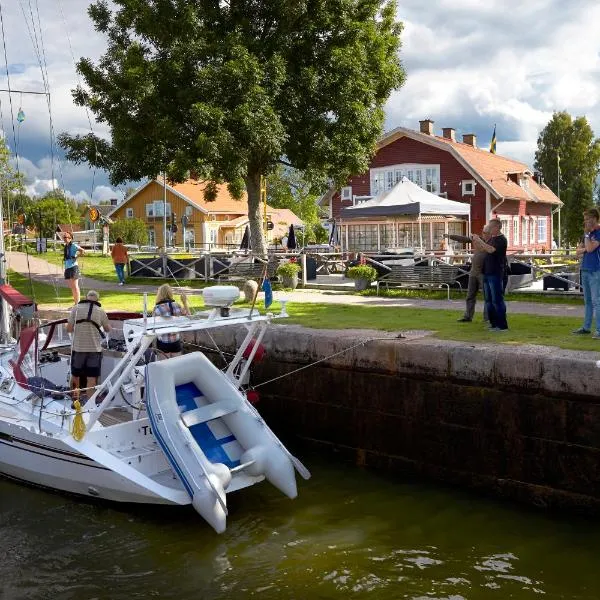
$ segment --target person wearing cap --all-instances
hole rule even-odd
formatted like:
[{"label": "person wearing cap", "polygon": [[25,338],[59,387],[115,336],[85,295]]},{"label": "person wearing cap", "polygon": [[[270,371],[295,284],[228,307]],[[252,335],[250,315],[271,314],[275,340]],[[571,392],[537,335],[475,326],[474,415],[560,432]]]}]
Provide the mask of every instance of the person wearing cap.
[{"label": "person wearing cap", "polygon": [[85,377],[87,381],[86,387],[91,388],[95,387],[101,372],[102,354],[102,341],[111,328],[106,312],[101,307],[98,292],[91,290],[86,294],[86,299],[81,301],[72,309],[68,318],[67,331],[72,334],[71,375],[71,386],[74,391],[74,399],[78,398],[81,377]]}]

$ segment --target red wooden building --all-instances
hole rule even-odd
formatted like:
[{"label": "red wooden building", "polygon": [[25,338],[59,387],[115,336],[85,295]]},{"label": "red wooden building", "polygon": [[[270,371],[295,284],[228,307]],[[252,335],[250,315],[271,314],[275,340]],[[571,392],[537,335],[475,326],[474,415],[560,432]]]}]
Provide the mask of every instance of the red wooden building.
[{"label": "red wooden building", "polygon": [[394,245],[410,245],[415,238],[414,217],[394,218],[383,216],[377,219],[340,219],[341,209],[375,196],[382,191],[389,189],[404,176],[428,191],[456,201],[465,202],[471,204],[471,222],[459,219],[438,217],[430,220],[425,237],[433,249],[438,249],[444,233],[467,232],[470,226],[473,232],[480,232],[488,218],[496,217],[501,219],[510,249],[537,252],[552,248],[552,214],[561,204],[559,199],[527,165],[476,147],[476,135],[464,133],[462,143],[456,140],[454,128],[444,128],[441,136],[434,135],[433,120],[420,121],[420,132],[400,127],[384,135],[378,144],[368,172],[352,177],[341,190],[330,189],[319,201],[322,206],[329,206],[330,217],[341,225],[342,245],[349,250],[364,251],[382,251],[388,240],[381,232],[393,229],[395,238],[405,242]]}]

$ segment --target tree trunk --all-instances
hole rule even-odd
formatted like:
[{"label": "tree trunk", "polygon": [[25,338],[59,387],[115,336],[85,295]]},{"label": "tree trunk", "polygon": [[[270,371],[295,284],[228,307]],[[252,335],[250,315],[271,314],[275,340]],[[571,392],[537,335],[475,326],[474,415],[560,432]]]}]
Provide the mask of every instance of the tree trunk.
[{"label": "tree trunk", "polygon": [[254,255],[267,258],[267,250],[263,227],[264,206],[261,202],[260,185],[260,174],[256,173],[251,173],[245,179],[248,198],[248,212],[251,240],[251,250]]}]

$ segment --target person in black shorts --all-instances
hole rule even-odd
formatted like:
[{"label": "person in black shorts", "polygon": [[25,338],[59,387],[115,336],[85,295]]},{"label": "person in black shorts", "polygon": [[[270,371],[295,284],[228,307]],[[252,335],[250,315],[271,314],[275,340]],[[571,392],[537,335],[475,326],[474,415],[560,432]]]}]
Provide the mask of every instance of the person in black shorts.
[{"label": "person in black shorts", "polygon": [[105,312],[101,307],[98,293],[91,289],[84,300],[80,302],[72,309],[68,319],[67,331],[73,334],[71,361],[71,385],[74,392],[73,398],[78,400],[81,377],[85,377],[87,381],[86,387],[91,388],[95,387],[101,374],[102,354],[102,341],[106,332],[110,331],[110,326],[108,318]]},{"label": "person in black shorts", "polygon": [[73,238],[71,232],[65,232],[63,235],[64,246],[63,255],[63,259],[65,268],[64,273],[64,277],[68,284],[72,292],[73,299],[76,305],[80,300],[79,279],[80,275],[79,268],[76,258],[84,253],[82,248],[73,242]]}]

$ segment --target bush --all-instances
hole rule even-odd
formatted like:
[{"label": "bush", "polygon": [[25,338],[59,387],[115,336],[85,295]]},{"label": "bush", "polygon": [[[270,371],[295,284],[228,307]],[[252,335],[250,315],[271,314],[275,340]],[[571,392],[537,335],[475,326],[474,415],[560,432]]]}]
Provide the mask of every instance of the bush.
[{"label": "bush", "polygon": [[280,265],[279,265],[276,272],[278,276],[284,277],[288,277],[290,278],[297,274],[302,268],[296,263],[286,262]]},{"label": "bush", "polygon": [[363,279],[367,280],[371,282],[377,278],[377,271],[373,267],[366,265],[358,265],[349,268],[347,272],[347,277],[351,279]]}]

